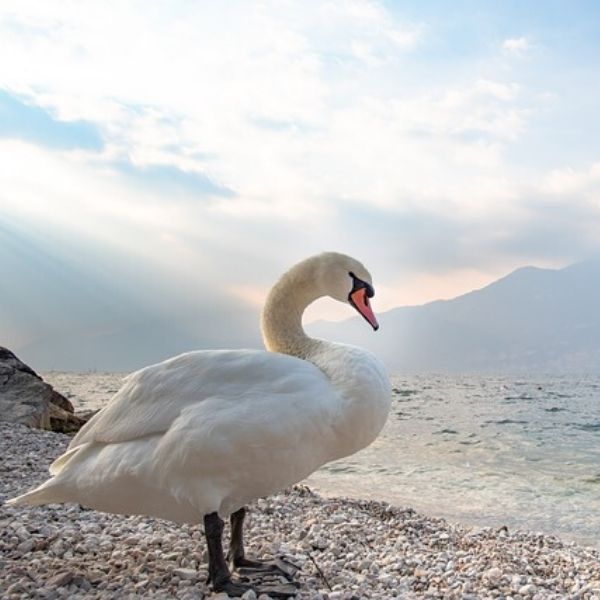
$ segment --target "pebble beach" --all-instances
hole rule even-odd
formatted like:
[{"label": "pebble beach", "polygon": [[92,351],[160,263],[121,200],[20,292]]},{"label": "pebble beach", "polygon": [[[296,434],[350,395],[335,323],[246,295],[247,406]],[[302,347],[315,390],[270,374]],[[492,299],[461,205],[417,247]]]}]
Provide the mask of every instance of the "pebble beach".
[{"label": "pebble beach", "polygon": [[[246,534],[248,555],[282,557],[300,566],[296,578],[300,585],[296,598],[332,600],[407,598],[482,598],[529,599],[562,598],[600,600],[600,551],[543,534],[488,527],[476,528],[459,525],[380,502],[321,497],[302,485],[251,505]],[[201,525],[181,526],[151,518],[102,514],[76,505],[52,505],[33,508],[0,507],[0,598],[14,600],[26,598],[132,598],[227,599],[225,594],[212,594],[206,583],[206,552]],[[0,422],[0,503],[46,479],[48,465],[68,446],[69,436]],[[251,590],[244,595],[245,600],[257,597]]]}]

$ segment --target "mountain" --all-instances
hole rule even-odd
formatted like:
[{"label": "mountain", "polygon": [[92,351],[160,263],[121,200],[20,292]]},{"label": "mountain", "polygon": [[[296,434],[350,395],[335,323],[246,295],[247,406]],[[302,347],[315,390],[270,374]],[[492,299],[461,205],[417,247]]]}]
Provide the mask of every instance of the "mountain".
[{"label": "mountain", "polygon": [[374,335],[360,317],[337,323],[318,322],[306,327],[312,335],[367,347],[379,356],[393,372],[478,372],[523,371],[551,372],[596,371],[600,368],[600,261],[586,261],[558,270],[524,267],[485,287],[450,300],[432,302],[421,306],[395,308],[380,315],[380,330]]}]

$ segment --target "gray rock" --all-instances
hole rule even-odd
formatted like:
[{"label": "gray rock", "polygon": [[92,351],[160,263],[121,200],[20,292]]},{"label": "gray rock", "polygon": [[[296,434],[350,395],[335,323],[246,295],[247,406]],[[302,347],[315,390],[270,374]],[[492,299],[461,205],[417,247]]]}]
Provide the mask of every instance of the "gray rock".
[{"label": "gray rock", "polygon": [[73,406],[69,400],[56,391],[28,366],[21,361],[9,350],[0,346],[0,421],[19,423],[36,428],[65,432],[77,431],[85,421],[74,414]]},{"label": "gray rock", "polygon": [[30,538],[18,544],[17,549],[18,551],[24,554],[31,551],[36,546],[36,542],[34,539]]},{"label": "gray rock", "polygon": [[70,571],[63,571],[55,575],[47,581],[47,585],[51,587],[60,587],[68,585],[72,581],[74,577],[74,573]]},{"label": "gray rock", "polygon": [[[81,418],[82,417],[64,409],[53,402],[49,402],[50,430],[63,433],[72,433],[77,431],[85,424],[86,420]],[[56,391],[54,394],[60,396]]]}]

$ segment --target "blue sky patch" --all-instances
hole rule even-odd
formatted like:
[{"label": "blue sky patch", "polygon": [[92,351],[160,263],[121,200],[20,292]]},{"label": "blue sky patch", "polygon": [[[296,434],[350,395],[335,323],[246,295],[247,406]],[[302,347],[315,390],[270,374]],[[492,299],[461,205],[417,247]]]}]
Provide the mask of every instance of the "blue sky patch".
[{"label": "blue sky patch", "polygon": [[97,127],[90,123],[83,121],[61,121],[54,118],[50,113],[43,109],[25,102],[17,96],[0,89],[0,138],[10,138],[24,140],[55,149],[71,149],[100,150],[104,147],[102,137]]}]

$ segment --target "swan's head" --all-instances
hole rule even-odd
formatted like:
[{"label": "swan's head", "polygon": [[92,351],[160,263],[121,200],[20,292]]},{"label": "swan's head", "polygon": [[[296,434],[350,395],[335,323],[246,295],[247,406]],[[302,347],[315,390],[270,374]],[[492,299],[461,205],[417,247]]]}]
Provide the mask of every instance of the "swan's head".
[{"label": "swan's head", "polygon": [[348,303],[359,312],[364,319],[376,330],[379,326],[370,304],[370,300],[374,295],[371,275],[361,263],[352,257],[340,253],[327,252],[318,256],[318,270],[317,277],[321,288],[325,294],[339,301]]}]

